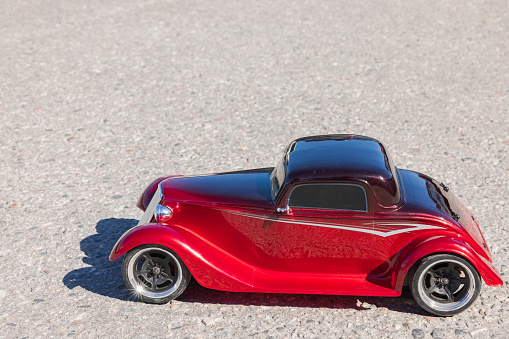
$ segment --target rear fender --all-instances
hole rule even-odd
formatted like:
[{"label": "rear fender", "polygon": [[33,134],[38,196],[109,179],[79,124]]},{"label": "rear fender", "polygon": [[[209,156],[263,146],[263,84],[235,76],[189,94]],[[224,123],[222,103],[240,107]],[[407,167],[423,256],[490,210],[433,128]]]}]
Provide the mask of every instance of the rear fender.
[{"label": "rear fender", "polygon": [[466,242],[459,238],[441,238],[437,237],[422,243],[413,248],[408,255],[405,255],[395,268],[396,275],[395,280],[395,289],[400,293],[406,275],[414,264],[419,260],[425,257],[433,254],[444,253],[455,254],[462,257],[470,262],[477,270],[487,285],[497,287],[502,286],[503,282],[500,274],[493,264],[482,256],[476,253]]},{"label": "rear fender", "polygon": [[205,239],[196,234],[178,226],[154,223],[134,227],[125,233],[117,242],[113,248],[109,257],[109,261],[114,261],[129,251],[141,245],[150,244],[156,244],[172,249],[183,261],[196,279],[202,286],[215,289],[243,292],[253,291],[254,268],[248,264],[231,255]]}]

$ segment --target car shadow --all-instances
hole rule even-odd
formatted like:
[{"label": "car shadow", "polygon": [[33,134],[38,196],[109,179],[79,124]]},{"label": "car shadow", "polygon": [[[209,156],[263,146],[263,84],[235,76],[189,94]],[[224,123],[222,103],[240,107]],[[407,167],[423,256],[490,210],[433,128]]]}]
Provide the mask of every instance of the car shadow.
[{"label": "car shadow", "polygon": [[[319,295],[257,293],[239,293],[214,290],[203,287],[192,279],[186,291],[177,299],[179,302],[192,303],[256,306],[297,307],[368,310],[378,308],[386,308],[397,312],[427,315],[414,301],[408,289],[404,289],[401,297],[375,297],[353,296]],[[63,280],[64,285],[71,290],[78,286],[88,291],[104,296],[125,301],[139,302],[135,296],[127,290],[123,281],[121,271],[121,259],[110,263],[108,256],[115,243],[122,234],[137,224],[138,220],[109,218],[101,220],[97,223],[96,228],[97,233],[84,238],[80,243],[80,248],[86,256],[81,260],[91,266],[76,269],[66,274]]]},{"label": "car shadow", "polygon": [[179,302],[213,304],[233,305],[256,306],[295,307],[321,308],[334,309],[354,309],[363,311],[379,308],[386,308],[393,311],[420,315],[431,316],[420,308],[414,300],[408,288],[404,288],[401,296],[397,297],[344,296],[329,295],[292,294],[264,293],[228,292],[209,289],[200,285],[196,280],[192,279],[188,287],[182,295],[177,299]]},{"label": "car shadow", "polygon": [[122,278],[121,269],[122,260],[117,260],[111,263],[108,259],[111,250],[123,233],[137,224],[138,220],[134,219],[121,219],[111,218],[100,220],[96,226],[96,233],[85,238],[80,242],[80,249],[85,255],[83,262],[91,266],[73,270],[65,275],[63,282],[67,288],[72,289],[79,286],[91,292],[116,299],[125,300],[132,300],[133,298],[125,286]]}]

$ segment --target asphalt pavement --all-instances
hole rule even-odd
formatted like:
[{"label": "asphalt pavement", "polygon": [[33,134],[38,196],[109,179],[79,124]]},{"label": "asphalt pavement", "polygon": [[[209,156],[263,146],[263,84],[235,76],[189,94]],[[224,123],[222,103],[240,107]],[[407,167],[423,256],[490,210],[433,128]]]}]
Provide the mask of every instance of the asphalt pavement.
[{"label": "asphalt pavement", "polygon": [[[509,331],[508,275],[509,265],[508,185],[509,171],[509,2],[505,1],[176,1],[134,0],[112,1],[26,1],[0,1],[0,338],[128,338],[287,337],[506,338]],[[407,291],[397,298],[234,293],[209,290],[192,281],[187,291],[173,303],[160,306],[143,304],[126,290],[121,276],[121,261],[108,262],[108,253],[119,236],[139,221],[143,213],[134,206],[143,189],[157,177],[174,174],[196,174],[275,166],[285,146],[296,137],[332,133],[354,133],[378,138],[389,148],[396,166],[425,173],[444,182],[476,216],[506,285],[497,289],[484,285],[479,299],[465,313],[449,318],[433,317],[421,310]]]}]

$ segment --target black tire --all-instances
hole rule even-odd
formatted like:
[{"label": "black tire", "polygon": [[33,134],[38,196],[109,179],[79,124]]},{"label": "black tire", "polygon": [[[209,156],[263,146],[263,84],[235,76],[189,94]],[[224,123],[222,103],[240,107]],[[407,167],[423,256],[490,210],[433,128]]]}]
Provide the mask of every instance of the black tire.
[{"label": "black tire", "polygon": [[451,316],[462,312],[470,306],[476,299],[480,293],[481,285],[480,277],[475,267],[466,260],[458,256],[447,254],[439,254],[427,257],[421,260],[411,271],[409,279],[411,292],[416,302],[427,312],[440,316]]},{"label": "black tire", "polygon": [[185,264],[175,252],[168,248],[158,245],[149,245],[140,246],[133,249],[126,254],[123,260],[122,267],[122,275],[127,288],[144,301],[148,303],[159,304],[164,304],[176,298],[182,294],[187,287],[191,278],[191,274]]}]

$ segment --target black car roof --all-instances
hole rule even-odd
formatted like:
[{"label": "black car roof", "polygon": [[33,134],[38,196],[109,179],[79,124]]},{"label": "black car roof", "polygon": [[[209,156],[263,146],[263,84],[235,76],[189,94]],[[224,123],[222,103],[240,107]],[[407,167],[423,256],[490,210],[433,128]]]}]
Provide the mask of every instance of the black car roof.
[{"label": "black car roof", "polygon": [[376,139],[359,135],[339,134],[332,135],[322,135],[306,137],[297,139],[288,146],[286,153],[287,166],[286,171],[286,183],[292,183],[302,181],[355,181],[361,180],[367,182],[372,188],[379,203],[385,206],[392,206],[398,204],[400,200],[399,186],[394,167],[383,144]]}]

